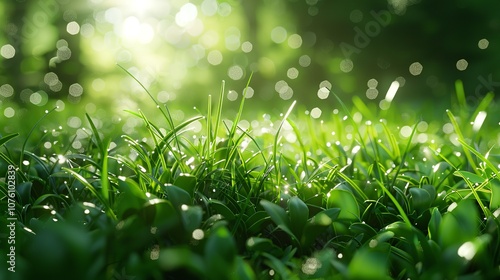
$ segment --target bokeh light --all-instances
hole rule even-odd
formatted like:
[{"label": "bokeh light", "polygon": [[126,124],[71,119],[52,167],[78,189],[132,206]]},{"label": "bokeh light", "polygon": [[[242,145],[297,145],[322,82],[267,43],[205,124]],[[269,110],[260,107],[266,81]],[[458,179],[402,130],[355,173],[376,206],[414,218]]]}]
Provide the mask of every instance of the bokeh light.
[{"label": "bokeh light", "polygon": [[486,39],[481,39],[480,41],[479,39],[478,46],[480,49],[484,49],[488,48],[489,44],[489,41]]},{"label": "bokeh light", "polygon": [[3,45],[0,49],[0,54],[3,58],[8,59],[10,59],[14,57],[16,52],[15,48],[11,45],[9,44],[5,44],[7,45]]},{"label": "bokeh light", "polygon": [[468,63],[467,60],[463,59],[459,59],[461,60],[458,60],[456,64],[456,68],[461,71],[467,70],[465,69],[468,67]]},{"label": "bokeh light", "polygon": [[422,64],[418,62],[415,62],[410,65],[409,70],[410,73],[415,76],[420,75],[422,72],[423,68]]}]

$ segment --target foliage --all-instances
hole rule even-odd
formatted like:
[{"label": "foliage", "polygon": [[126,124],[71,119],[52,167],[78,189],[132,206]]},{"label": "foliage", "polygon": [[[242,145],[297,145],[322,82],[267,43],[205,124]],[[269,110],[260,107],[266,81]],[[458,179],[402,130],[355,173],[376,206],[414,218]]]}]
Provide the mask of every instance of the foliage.
[{"label": "foliage", "polygon": [[[354,108],[350,110],[338,99],[342,112],[323,122],[293,113],[294,103],[280,119],[257,127],[243,127],[240,119],[245,99],[241,99],[239,112],[232,121],[223,117],[224,83],[215,109],[210,96],[206,113],[175,124],[168,107],[158,105],[156,113],[163,117],[163,123],[155,123],[142,111],[128,112],[143,123],[141,131],[116,139],[100,132],[91,116],[87,115],[89,137],[83,151],[59,150],[55,144],[52,155],[43,154],[30,144],[24,144],[20,149],[11,144],[20,135],[14,134],[1,137],[0,172],[5,173],[8,164],[16,167],[17,267],[14,279],[65,279],[69,274],[75,279],[413,279],[495,278],[499,276],[500,250],[500,187],[497,179],[499,162],[490,139],[499,128],[487,123],[469,125],[469,119],[476,119],[465,106],[455,114],[449,111],[445,131],[439,121],[406,120],[406,124],[399,124],[398,117],[403,111],[391,108],[392,114],[375,124],[372,111]],[[6,183],[2,182],[2,196],[7,197]],[[2,278],[7,277],[7,269],[1,269]],[[37,131],[42,119],[31,131]]]}]

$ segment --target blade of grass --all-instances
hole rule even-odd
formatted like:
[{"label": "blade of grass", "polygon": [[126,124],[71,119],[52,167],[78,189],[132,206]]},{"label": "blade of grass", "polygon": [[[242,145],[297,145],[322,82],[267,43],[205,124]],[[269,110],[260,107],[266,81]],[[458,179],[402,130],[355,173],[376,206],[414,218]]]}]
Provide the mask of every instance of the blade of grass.
[{"label": "blade of grass", "polygon": [[0,147],[6,144],[7,142],[16,137],[20,134],[18,133],[14,133],[7,135],[1,138],[0,139]]},{"label": "blade of grass", "polygon": [[276,134],[274,138],[274,142],[272,158],[272,162],[274,166],[276,173],[276,181],[277,179],[276,185],[279,186],[280,184],[281,175],[280,172],[281,168],[280,168],[277,156],[277,150],[279,139],[280,132],[285,122],[291,113],[296,103],[296,99],[295,101],[293,101],[289,108],[283,117],[283,118],[280,124],[277,129]]},{"label": "blade of grass", "polygon": [[[117,64],[118,68],[119,67],[137,82],[144,91],[146,92],[156,105],[156,106],[160,111],[164,117],[166,119],[172,130],[174,130],[174,122],[167,105],[165,103],[165,106],[161,106],[159,102],[155,99],[148,89],[131,73],[123,67],[121,65]],[[178,142],[177,141],[177,137],[174,137],[175,142],[178,149],[180,150],[180,146]],[[165,108],[165,110],[161,109]]]},{"label": "blade of grass", "polygon": [[105,209],[105,211],[113,220],[117,220],[117,218],[115,214],[109,204],[108,200],[104,197],[103,197],[102,193],[98,192],[95,187],[91,184],[82,176],[77,172],[69,168],[63,167],[62,166],[62,170],[66,171],[86,187],[103,205]]},{"label": "blade of grass", "polygon": [[[468,178],[467,174],[462,171],[456,171],[453,175],[461,177],[465,181],[468,186],[481,209],[486,217],[491,217],[492,214],[487,207],[485,207],[482,201],[477,192],[477,190],[482,188],[486,185],[489,184],[489,180],[485,179],[477,188],[475,187],[473,182]],[[468,195],[464,197],[465,200],[468,196]]]},{"label": "blade of grass", "polygon": [[[236,148],[237,148],[237,142],[234,141],[234,137],[236,133],[238,126],[238,122],[239,124],[242,115],[247,92],[249,86],[253,75],[252,71],[248,80],[244,90],[243,93],[242,99],[240,103],[238,111],[236,116],[232,123],[232,124],[228,137],[227,148],[229,149],[230,153],[228,153],[228,155],[235,152],[231,151]],[[229,163],[229,160],[227,160],[225,164],[226,169]]]},{"label": "blade of grass", "polygon": [[100,180],[101,184],[101,191],[103,199],[107,202],[109,208],[110,199],[109,194],[109,189],[110,183],[109,185],[108,162],[108,148],[110,143],[110,139],[102,140],[96,127],[90,116],[87,113],[86,115],[94,135],[97,147],[99,148],[102,157],[101,170]]},{"label": "blade of grass", "polygon": [[[455,116],[453,114],[450,110],[446,110],[446,112],[453,126],[458,137],[458,141],[461,141],[465,143],[465,140],[458,123],[456,120]],[[478,172],[477,167],[468,149],[463,149],[465,155],[471,167],[476,173]]]},{"label": "blade of grass", "polygon": [[41,122],[44,119],[51,113],[55,111],[58,107],[54,107],[54,108],[49,111],[50,110],[46,110],[44,115],[39,119],[31,129],[26,137],[24,142],[23,143],[20,154],[20,161],[18,166],[21,167],[24,156],[24,152],[26,148],[26,146],[30,137],[36,128]]},{"label": "blade of grass", "polygon": [[465,93],[462,81],[461,80],[457,80],[455,83],[455,87],[457,99],[458,103],[461,108],[465,108],[466,106],[466,102]]},{"label": "blade of grass", "polygon": [[347,107],[337,94],[336,95],[333,91],[332,93],[339,103],[340,103],[343,110],[346,115],[348,116],[349,120],[354,128],[355,132],[356,131],[359,138],[358,141],[362,148],[362,152],[368,156],[370,155],[366,154],[367,150],[366,146],[363,140],[363,138],[361,134],[361,130],[360,130],[358,125],[354,120],[350,112]]},{"label": "blade of grass", "polygon": [[[401,170],[405,163],[405,160],[409,152],[412,140],[415,133],[417,129],[417,125],[416,124],[413,128],[408,140],[405,150],[402,156],[401,161],[397,168],[390,186],[394,187],[399,174]],[[377,181],[383,190],[393,203],[394,203],[405,223],[411,226],[411,223],[408,217],[401,206],[396,199],[390,192],[382,183],[377,180]]]},{"label": "blade of grass", "polygon": [[216,150],[217,150],[216,139],[222,117],[222,112],[224,97],[225,85],[225,81],[222,81],[222,83],[219,96],[219,100],[217,108],[215,125],[214,129],[209,136],[210,137],[210,144],[212,148],[211,154],[215,154]]}]

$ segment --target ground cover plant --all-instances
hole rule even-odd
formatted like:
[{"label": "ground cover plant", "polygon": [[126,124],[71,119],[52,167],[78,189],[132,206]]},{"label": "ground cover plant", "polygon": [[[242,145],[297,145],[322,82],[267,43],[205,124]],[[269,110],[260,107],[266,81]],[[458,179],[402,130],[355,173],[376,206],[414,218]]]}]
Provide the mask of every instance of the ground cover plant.
[{"label": "ground cover plant", "polygon": [[[12,215],[2,215],[2,224],[9,224],[8,217],[15,218],[15,274],[7,271],[9,256],[2,254],[1,279],[458,279],[493,279],[500,276],[500,195],[498,145],[498,122],[494,113],[498,108],[490,93],[474,108],[467,106],[460,82],[456,82],[457,93],[447,111],[429,113],[430,117],[395,103],[386,111],[355,97],[348,106],[331,92],[335,109],[320,121],[303,112],[302,107],[294,102],[280,115],[258,115],[253,122],[244,121],[245,97],[241,98],[240,108],[236,115],[224,115],[224,84],[220,96],[208,98],[206,108],[200,108],[197,116],[179,123],[174,122],[166,105],[160,103],[145,89],[156,106],[155,110],[127,112],[143,124],[134,133],[121,135],[101,132],[102,122],[86,114],[86,134],[79,149],[70,148],[77,138],[63,133],[44,134],[37,138],[45,119],[56,112],[47,111],[27,134],[3,135],[0,139],[0,174],[9,174],[11,167],[15,169],[15,195],[10,192],[8,175],[1,181],[2,211],[12,206],[7,198],[16,197]],[[40,148],[45,141],[56,143],[48,149]],[[151,121],[160,114],[160,121]]]}]

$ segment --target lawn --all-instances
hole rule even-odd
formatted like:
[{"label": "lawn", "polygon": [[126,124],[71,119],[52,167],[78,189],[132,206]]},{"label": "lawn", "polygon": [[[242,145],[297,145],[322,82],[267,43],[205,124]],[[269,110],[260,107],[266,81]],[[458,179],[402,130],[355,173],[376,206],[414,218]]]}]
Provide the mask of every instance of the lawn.
[{"label": "lawn", "polygon": [[500,183],[497,178],[500,169],[498,107],[490,93],[473,107],[467,105],[461,83],[457,81],[455,94],[443,109],[428,102],[417,108],[386,99],[385,109],[356,97],[345,101],[328,91],[331,111],[307,111],[300,103],[289,101],[283,113],[246,111],[250,99],[242,98],[236,114],[226,114],[223,83],[219,95],[209,97],[204,108],[199,108],[193,117],[179,122],[172,117],[170,106],[176,106],[175,101],[164,105],[145,89],[151,98],[151,107],[125,112],[136,125],[126,133],[116,127],[113,118],[99,119],[89,113],[81,116],[84,128],[73,131],[57,123],[67,112],[54,110],[31,112],[39,118],[26,129],[26,122],[13,124],[19,130],[0,137],[0,173],[2,221],[1,279],[384,279],[494,279],[500,276]]}]

